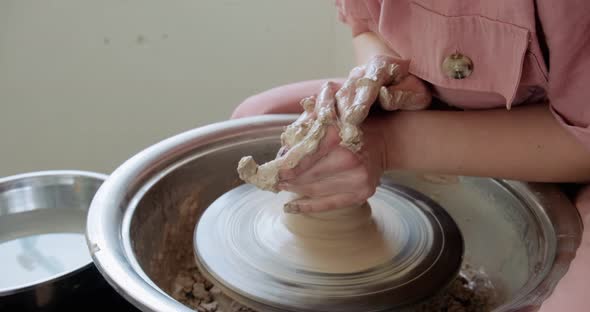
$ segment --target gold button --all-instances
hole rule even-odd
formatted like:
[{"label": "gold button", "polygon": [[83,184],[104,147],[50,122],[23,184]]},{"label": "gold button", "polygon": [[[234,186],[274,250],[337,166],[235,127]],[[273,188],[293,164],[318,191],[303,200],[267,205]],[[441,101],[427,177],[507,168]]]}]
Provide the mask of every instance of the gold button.
[{"label": "gold button", "polygon": [[462,79],[466,78],[470,76],[473,70],[473,64],[470,58],[462,54],[458,53],[454,53],[446,58],[445,59],[442,64],[442,69],[445,74],[449,77],[453,79]]}]

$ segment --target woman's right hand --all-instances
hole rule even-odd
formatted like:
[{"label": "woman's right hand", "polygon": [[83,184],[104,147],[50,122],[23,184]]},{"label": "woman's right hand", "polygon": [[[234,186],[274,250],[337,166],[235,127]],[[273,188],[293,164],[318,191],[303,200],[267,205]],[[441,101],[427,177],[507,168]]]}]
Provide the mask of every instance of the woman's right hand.
[{"label": "woman's right hand", "polygon": [[353,68],[348,77],[336,94],[337,106],[337,115],[342,125],[341,132],[342,140],[355,151],[361,143],[360,127],[368,115],[373,105],[378,104],[386,111],[405,110],[416,110],[428,108],[432,98],[427,86],[418,78],[408,73],[409,61],[403,60],[389,56],[374,56],[365,65]]},{"label": "woman's right hand", "polygon": [[[360,98],[358,105],[364,106],[368,109],[377,101],[383,109],[390,111],[399,110],[413,110],[424,109],[430,104],[431,96],[427,87],[420,79],[407,72],[409,62],[396,58],[379,56],[371,59],[365,65],[354,68],[347,79],[336,78],[299,82],[274,88],[252,96],[241,103],[234,111],[231,118],[233,119],[266,114],[298,114],[303,112],[300,102],[302,98],[318,93],[322,85],[329,81],[335,82],[340,88],[346,81],[348,98],[346,106],[352,105],[355,99],[356,90],[369,89],[370,92],[365,92],[369,97]],[[399,65],[399,75],[396,81],[382,85],[374,84],[357,88],[358,79],[364,78],[367,69],[373,69],[373,75],[381,73],[375,73],[376,67],[379,60]]]},{"label": "woman's right hand", "polygon": [[430,104],[432,99],[431,93],[423,81],[408,72],[409,66],[409,61],[389,56],[380,55],[372,58],[364,65],[353,68],[347,79],[337,93],[338,111],[341,118],[348,121],[353,120],[357,123],[362,122],[367,116],[372,105],[377,102],[386,111],[405,110],[418,110],[427,108]]}]

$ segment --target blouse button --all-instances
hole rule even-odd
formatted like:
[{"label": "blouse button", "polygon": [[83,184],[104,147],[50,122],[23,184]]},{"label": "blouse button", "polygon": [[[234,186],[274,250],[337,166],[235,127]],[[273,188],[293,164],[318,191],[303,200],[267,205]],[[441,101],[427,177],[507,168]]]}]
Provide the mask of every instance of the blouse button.
[{"label": "blouse button", "polygon": [[458,53],[454,53],[445,58],[442,64],[442,71],[449,77],[453,79],[462,79],[466,78],[470,76],[473,70],[473,64],[470,58],[462,54]]}]

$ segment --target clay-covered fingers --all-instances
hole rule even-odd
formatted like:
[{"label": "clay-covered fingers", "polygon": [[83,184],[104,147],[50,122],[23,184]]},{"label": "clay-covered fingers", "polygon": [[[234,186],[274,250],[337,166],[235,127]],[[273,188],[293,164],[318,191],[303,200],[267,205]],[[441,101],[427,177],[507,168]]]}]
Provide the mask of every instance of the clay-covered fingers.
[{"label": "clay-covered fingers", "polygon": [[359,125],[366,119],[371,107],[378,97],[381,87],[387,85],[398,82],[407,74],[409,63],[404,61],[385,56],[373,57],[365,66],[363,76],[357,79],[354,91],[354,97],[339,105],[341,118],[343,122],[352,125]]},{"label": "clay-covered fingers", "polygon": [[365,70],[365,66],[357,66],[351,70],[347,79],[343,84],[336,94],[338,114],[342,115],[346,108],[350,106],[353,102],[356,94],[357,81],[364,76]]},{"label": "clay-covered fingers", "polygon": [[360,164],[361,161],[359,157],[345,148],[340,146],[334,146],[330,151],[321,158],[316,160],[310,157],[309,162],[283,173],[281,181],[285,182],[288,185],[301,185],[309,183],[313,183],[319,180],[338,175],[344,171],[351,170]]},{"label": "clay-covered fingers", "polygon": [[312,95],[302,99],[300,102],[300,104],[303,108],[304,109],[304,113],[313,113],[315,110],[315,104],[317,99],[316,95]]},{"label": "clay-covered fingers", "polygon": [[400,81],[407,75],[409,68],[409,61],[391,57],[389,56],[375,56],[367,64],[364,79],[368,79],[379,82],[381,84],[386,85],[396,83]]},{"label": "clay-covered fingers", "polygon": [[379,94],[379,103],[382,108],[389,111],[402,110],[419,110],[427,108],[430,104],[432,100],[431,94],[426,85],[418,78],[412,75],[408,75],[397,84],[386,86],[381,86]]},{"label": "clay-covered fingers", "polygon": [[336,102],[335,95],[337,91],[337,85],[333,82],[326,82],[322,87],[318,95],[310,96],[301,100],[300,103],[304,110],[297,120],[290,125],[286,127],[284,131],[281,135],[281,147],[276,157],[281,157],[287,154],[288,150],[300,142],[303,141],[316,122],[321,118],[320,122],[328,122],[333,123],[336,119]]},{"label": "clay-covered fingers", "polygon": [[[299,176],[313,167],[316,163],[324,161],[325,156],[332,152],[335,148],[339,147],[340,139],[337,128],[334,126],[329,126],[318,144],[318,145],[314,152],[304,155],[298,162],[296,166],[292,167],[287,165],[287,161],[279,170],[279,183],[283,182],[287,182]],[[299,156],[294,152],[289,152],[292,154],[284,156],[286,158]]]},{"label": "clay-covered fingers", "polygon": [[317,151],[301,160],[298,166],[294,168],[286,168],[279,170],[278,189],[294,193],[304,197],[288,203],[285,207],[285,212],[298,213],[315,212],[341,208],[362,203],[373,195],[378,184],[380,175],[371,164],[368,158],[353,152],[339,144],[340,140],[337,126],[330,126]]},{"label": "clay-covered fingers", "polygon": [[[332,175],[328,173],[330,169],[327,167],[317,170],[325,174],[317,176],[314,180],[311,176],[305,177],[309,172],[305,173],[288,183],[279,183],[279,189],[286,190],[304,196],[285,204],[285,211],[292,213],[306,213],[324,211],[352,206],[361,204],[370,198],[375,192],[378,181],[364,166],[361,162],[349,163],[343,162],[339,173]],[[344,168],[347,166],[351,168]]]},{"label": "clay-covered fingers", "polygon": [[316,117],[315,111],[316,95],[304,98],[300,101],[300,105],[304,108],[304,110],[297,120],[285,128],[284,132],[281,135],[281,147],[277,154],[277,157],[281,157],[293,146],[302,140],[307,134]]},{"label": "clay-covered fingers", "polygon": [[[241,158],[237,170],[241,179],[262,189],[277,192],[277,185],[280,181],[280,171],[296,168],[303,170],[308,167],[314,162],[320,159],[331,150],[330,144],[321,145],[329,129],[337,124],[335,97],[337,84],[328,81],[322,88],[315,101],[313,106],[314,98],[307,98],[301,102],[304,107],[304,114],[298,118],[296,122],[286,128],[281,138],[283,145],[275,159],[267,163],[260,165],[250,156]],[[336,139],[330,139],[331,145],[337,145],[341,141],[336,134]]]},{"label": "clay-covered fingers", "polygon": [[317,97],[314,109],[317,120],[317,122],[330,123],[334,123],[337,117],[336,114],[336,101],[337,85],[333,82],[326,82],[322,87]]},{"label": "clay-covered fingers", "polygon": [[[328,82],[322,88],[315,101],[313,116],[312,120],[306,124],[305,135],[300,135],[295,131],[285,131],[282,140],[284,142],[294,143],[288,148],[283,148],[279,154],[281,164],[281,169],[291,169],[299,166],[300,162],[308,157],[321,157],[321,149],[318,153],[319,146],[326,133],[329,126],[336,123],[335,100],[335,95],[337,88],[336,83]],[[297,134],[297,138],[289,137]]]}]

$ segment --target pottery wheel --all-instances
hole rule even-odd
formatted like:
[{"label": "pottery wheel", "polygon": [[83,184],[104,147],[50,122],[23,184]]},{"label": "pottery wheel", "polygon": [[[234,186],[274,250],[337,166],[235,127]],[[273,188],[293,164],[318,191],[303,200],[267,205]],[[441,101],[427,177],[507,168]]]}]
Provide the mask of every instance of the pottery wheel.
[{"label": "pottery wheel", "polygon": [[[454,221],[440,206],[420,193],[383,180],[375,194],[363,208],[347,209],[311,215],[295,215],[283,213],[282,207],[290,198],[290,194],[263,191],[250,184],[242,185],[222,195],[204,212],[195,230],[195,250],[198,265],[205,276],[235,299],[248,306],[263,311],[386,311],[425,299],[445,287],[459,270],[463,253],[463,239]],[[349,221],[336,227],[330,225],[343,218]]]}]

